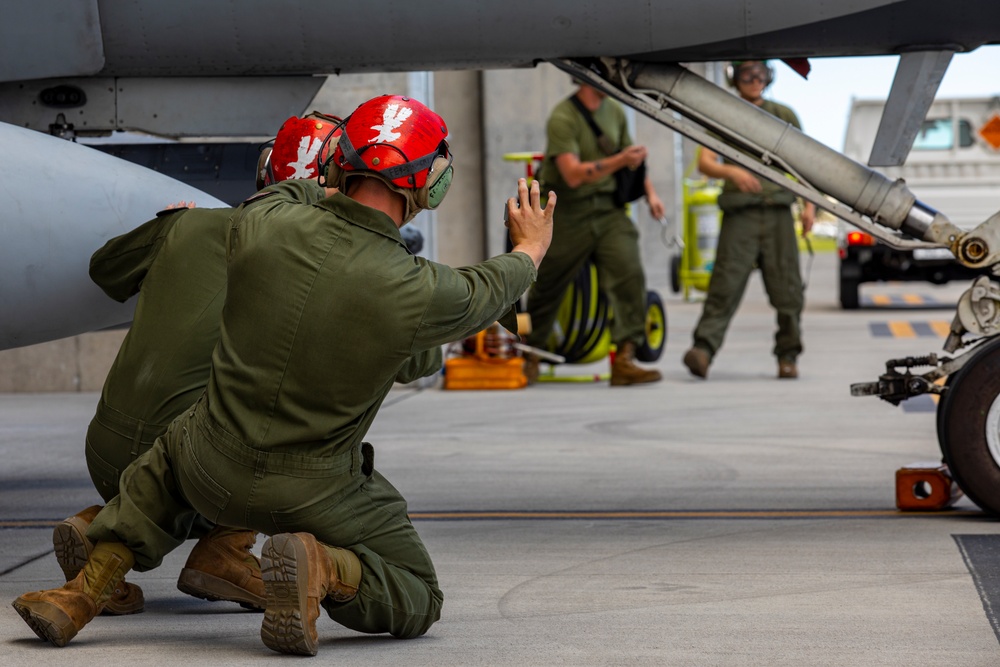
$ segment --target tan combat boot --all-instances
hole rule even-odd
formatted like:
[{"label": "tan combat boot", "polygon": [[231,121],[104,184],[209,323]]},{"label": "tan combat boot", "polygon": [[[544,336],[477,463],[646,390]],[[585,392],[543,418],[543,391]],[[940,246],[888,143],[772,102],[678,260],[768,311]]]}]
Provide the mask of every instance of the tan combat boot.
[{"label": "tan combat boot", "polygon": [[266,646],[278,652],[305,655],[316,655],[318,647],[318,637],[316,626],[322,600],[328,596],[337,602],[348,602],[356,596],[361,577],[361,562],[355,554],[347,550],[322,545],[309,533],[286,533],[273,536],[266,541],[262,551],[261,566],[266,595],[266,607],[261,629],[261,638]]},{"label": "tan combat boot", "polygon": [[711,359],[707,351],[697,347],[691,347],[685,354],[683,358],[683,363],[689,370],[692,375],[705,379],[707,379],[708,372],[711,361]]},{"label": "tan combat boot", "polygon": [[[57,524],[53,533],[53,544],[56,557],[67,582],[74,580],[87,562],[95,546],[86,536],[87,529],[103,507],[94,505]],[[144,611],[144,596],[141,587],[122,580],[118,584],[101,612],[105,615],[124,615],[138,613]]]},{"label": "tan combat boot", "polygon": [[661,380],[661,375],[658,370],[643,369],[635,364],[635,344],[627,340],[618,347],[615,359],[612,366],[610,382],[611,386],[620,386],[656,382]]},{"label": "tan combat boot", "polygon": [[798,379],[798,374],[796,360],[787,358],[785,359],[780,359],[778,363],[778,379]]},{"label": "tan combat boot", "polygon": [[190,554],[177,582],[177,589],[192,596],[213,601],[222,600],[236,602],[246,608],[260,610],[265,608],[264,587],[261,577],[260,562],[251,551],[256,541],[256,535],[254,531],[217,526],[199,540]]},{"label": "tan combat boot", "polygon": [[27,593],[17,598],[12,605],[38,637],[60,647],[65,645],[88,623],[95,617],[112,596],[134,563],[134,554],[121,543],[100,542],[94,547],[86,564],[73,579],[57,589]]}]

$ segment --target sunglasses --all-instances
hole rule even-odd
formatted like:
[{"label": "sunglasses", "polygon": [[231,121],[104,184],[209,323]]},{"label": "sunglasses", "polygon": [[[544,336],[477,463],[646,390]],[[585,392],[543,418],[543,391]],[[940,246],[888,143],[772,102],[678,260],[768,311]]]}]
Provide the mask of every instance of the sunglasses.
[{"label": "sunglasses", "polygon": [[737,79],[740,83],[744,83],[746,84],[754,82],[767,83],[769,82],[769,76],[765,73],[756,73],[750,72],[738,76]]}]

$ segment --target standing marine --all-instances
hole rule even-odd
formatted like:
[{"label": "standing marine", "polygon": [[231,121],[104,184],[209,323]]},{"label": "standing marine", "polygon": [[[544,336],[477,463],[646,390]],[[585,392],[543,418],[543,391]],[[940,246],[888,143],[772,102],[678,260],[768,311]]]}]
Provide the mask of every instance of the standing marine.
[{"label": "standing marine", "polygon": [[[636,169],[646,160],[646,147],[632,144],[623,107],[597,88],[581,83],[573,96],[561,102],[553,109],[547,124],[547,146],[539,176],[544,188],[557,192],[561,203],[556,215],[552,245],[539,271],[538,279],[529,294],[527,307],[531,317],[532,328],[527,340],[530,346],[545,349],[566,289],[588,261],[592,261],[597,270],[599,288],[607,295],[613,312],[611,336],[618,349],[611,370],[610,385],[619,386],[656,382],[662,378],[658,370],[639,367],[635,362],[636,351],[645,341],[647,291],[639,246],[638,230],[626,212],[624,203],[615,201],[616,182],[614,173],[624,169]],[[643,185],[653,218],[662,218],[664,207],[647,176]],[[530,383],[538,379],[539,359],[530,353],[525,356],[525,373]]]},{"label": "standing marine", "polygon": [[[715,260],[703,309],[693,335],[693,345],[683,357],[683,362],[694,377],[707,378],[709,367],[722,345],[725,334],[745,291],[752,270],[759,267],[769,300],[776,313],[777,327],[773,352],[777,360],[779,379],[798,378],[797,358],[803,350],[800,325],[804,299],[795,226],[791,208],[797,197],[791,192],[731,162],[720,162],[716,153],[703,147],[699,156],[699,170],[708,177],[725,180],[718,204],[723,213]],[[773,72],[766,61],[733,62],[730,78],[741,98],[799,129],[801,125],[795,113],[788,107],[763,97],[763,93],[773,79]],[[808,234],[814,221],[815,205],[805,201],[801,211],[802,235]]]}]

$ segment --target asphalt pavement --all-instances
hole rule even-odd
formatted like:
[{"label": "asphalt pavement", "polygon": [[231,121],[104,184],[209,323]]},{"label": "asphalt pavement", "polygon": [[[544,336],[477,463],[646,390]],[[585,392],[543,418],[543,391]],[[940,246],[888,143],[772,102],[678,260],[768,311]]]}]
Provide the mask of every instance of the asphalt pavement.
[{"label": "asphalt pavement", "polygon": [[[376,465],[407,497],[411,514],[435,561],[445,598],[442,620],[419,640],[360,635],[321,617],[318,664],[439,666],[624,665],[894,665],[997,665],[1000,651],[993,607],[999,580],[1000,525],[963,498],[951,511],[903,513],[895,509],[895,471],[909,463],[940,460],[931,399],[900,408],[872,398],[851,398],[849,384],[876,379],[887,358],[941,351],[939,329],[965,285],[864,285],[861,310],[843,313],[837,306],[835,257],[819,254],[811,270],[803,327],[806,347],[798,380],[777,380],[772,350],[774,318],[756,276],[706,382],[692,377],[680,363],[701,307],[656,284],[667,304],[668,338],[658,385],[616,389],[597,382],[550,383],[509,391],[448,391],[437,386],[394,389],[368,437],[376,449]],[[50,543],[53,523],[99,500],[89,481],[83,455],[83,435],[96,403],[97,394],[0,395],[0,599],[10,602],[21,593],[62,584]],[[190,547],[186,544],[154,571],[129,575],[146,592],[146,611],[130,617],[98,617],[62,650],[38,640],[9,605],[0,608],[0,663],[12,665],[257,665],[304,660],[271,652],[259,640],[260,615],[230,604],[189,598],[174,586]],[[559,367],[556,374],[586,376],[608,370],[604,361],[584,367]]]}]

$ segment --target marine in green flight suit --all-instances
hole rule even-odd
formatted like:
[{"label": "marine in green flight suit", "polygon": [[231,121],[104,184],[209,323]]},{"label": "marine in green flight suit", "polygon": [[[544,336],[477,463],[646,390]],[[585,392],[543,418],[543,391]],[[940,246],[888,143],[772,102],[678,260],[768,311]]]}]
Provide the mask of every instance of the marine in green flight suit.
[{"label": "marine in green flight suit", "polygon": [[[95,540],[116,539],[134,547],[137,570],[150,569],[182,541],[195,508],[214,522],[252,527],[267,534],[297,531],[311,532],[321,543],[349,549],[360,558],[363,573],[357,597],[346,604],[323,601],[331,617],[352,629],[410,637],[422,634],[438,619],[443,599],[430,558],[408,518],[404,499],[373,466],[373,452],[361,443],[394,380],[411,380],[437,371],[441,364],[440,346],[475,333],[504,314],[535,278],[535,269],[527,255],[513,253],[458,271],[408,253],[396,227],[387,217],[340,194],[306,207],[289,198],[287,184],[278,184],[267,197],[246,205],[232,221],[229,290],[221,336],[205,398],[173,424],[142,466],[128,469],[119,496],[94,522],[88,536]],[[377,309],[370,306],[376,293],[384,299]],[[176,481],[169,464],[178,459]]]},{"label": "marine in green flight suit", "polygon": [[[716,153],[702,147],[698,168],[709,177],[726,179],[718,203],[723,213],[715,260],[702,313],[693,334],[693,344],[682,360],[693,375],[706,378],[710,364],[722,345],[725,334],[743,296],[752,270],[759,267],[770,303],[776,312],[777,329],[775,334],[773,352],[778,361],[778,378],[797,378],[797,359],[803,349],[800,326],[804,298],[794,220],[790,209],[796,198],[791,192],[728,161],[718,162]],[[799,119],[789,107],[763,98],[762,93],[773,77],[770,68],[760,61],[746,61],[735,64],[733,82],[742,98],[801,130]],[[806,202],[801,213],[803,233],[809,233],[814,217],[814,205]]]},{"label": "marine in green flight suit", "polygon": [[[111,366],[85,439],[85,457],[92,481],[106,503],[118,495],[120,474],[165,432],[169,423],[197,400],[208,382],[212,352],[219,340],[221,315],[226,292],[226,238],[233,209],[183,208],[163,211],[150,221],[105,243],[91,258],[90,277],[109,297],[122,302],[138,294],[133,321]],[[178,579],[178,589],[200,598],[230,600],[253,608],[264,608],[259,564],[250,551],[257,537],[253,531],[224,527],[197,516],[188,537],[200,538]],[[69,581],[85,563],[86,542],[84,534],[101,506],[92,506],[57,524],[53,534],[56,557]],[[106,614],[129,614],[144,610],[143,591],[136,584],[123,582],[105,608]],[[302,201],[317,201],[326,193],[315,181],[298,181],[292,186]]]},{"label": "marine in green flight suit", "polygon": [[[430,557],[409,520],[404,498],[374,467],[374,448],[362,441],[393,383],[435,372],[441,366],[441,345],[467,337],[498,320],[513,325],[513,303],[528,289],[549,244],[555,195],[542,210],[537,186],[519,182],[520,209],[509,207],[513,252],[459,270],[411,255],[398,230],[419,209],[437,206],[450,181],[451,159],[444,120],[411,98],[387,96],[362,105],[348,120],[326,179],[344,191],[310,205],[297,201],[288,182],[269,187],[243,204],[232,218],[229,232],[227,296],[207,390],[201,399],[168,427],[167,432],[121,476],[120,494],[94,519],[87,536],[98,543],[79,577],[61,588],[22,595],[13,605],[39,635],[62,646],[90,620],[128,569],[150,570],[184,539],[197,512],[215,522],[252,528],[271,535],[261,554],[267,602],[260,636],[269,647],[280,652],[315,654],[319,603],[335,621],[359,631],[408,638],[423,634],[439,617],[443,598]],[[397,154],[409,161],[394,166]],[[366,148],[362,159],[353,146]]]},{"label": "marine in green flight suit", "polygon": [[[529,345],[545,350],[566,289],[589,259],[596,265],[599,287],[608,297],[613,313],[611,335],[618,348],[616,363],[612,368],[611,385],[622,385],[652,382],[661,379],[658,371],[638,367],[633,361],[635,350],[645,341],[646,285],[638,242],[639,233],[624,209],[613,201],[616,184],[613,174],[620,169],[635,168],[646,158],[646,148],[634,145],[628,132],[625,113],[621,106],[591,86],[581,85],[573,97],[562,101],[554,107],[547,124],[547,142],[544,160],[538,176],[544,190],[550,189],[558,194],[560,202],[554,225],[553,242],[539,271],[538,280],[530,291],[527,305],[532,325],[527,341]],[[663,205],[647,177],[645,184],[646,196],[654,217],[663,216]],[[578,98],[604,136],[599,140],[581,111],[573,101]],[[532,382],[538,375],[537,359],[529,355],[526,359],[526,374]]]},{"label": "marine in green flight suit", "polygon": [[[208,378],[212,352],[217,342],[226,287],[226,262],[225,245],[228,223],[234,209],[185,209],[162,211],[156,218],[127,233],[110,240],[91,257],[90,278],[111,298],[123,302],[138,293],[134,320],[109,371],[95,415],[87,431],[86,450],[88,469],[99,493],[106,502],[117,496],[120,473],[136,458],[147,450],[175,417],[195,403],[204,390]],[[314,183],[319,199],[323,196],[323,190]]]},{"label": "marine in green flight suit", "polygon": [[[153,220],[110,240],[91,257],[90,277],[109,297],[122,302],[136,295],[135,315],[102,387],[102,395],[86,435],[85,456],[92,480],[105,503],[118,494],[120,474],[164,432],[170,422],[198,399],[208,382],[212,352],[218,342],[221,316],[226,292],[226,238],[233,209],[189,209],[185,207],[160,212]],[[191,537],[199,538],[177,580],[178,590],[208,600],[229,600],[254,609],[264,607],[260,565],[251,550],[257,538],[254,531],[217,526],[200,517],[192,527]],[[260,152],[258,190],[268,183],[310,175],[299,164],[310,162],[302,153],[326,139],[335,127],[334,119],[314,113],[305,119],[292,117],[281,126],[272,147]],[[52,536],[56,558],[68,581],[76,576],[93,547],[84,534],[101,507],[95,504],[56,524]],[[107,614],[128,614],[143,611],[144,601],[140,586],[123,581],[102,611]],[[303,201],[317,201],[327,194],[315,181],[300,181],[292,187]]]}]

